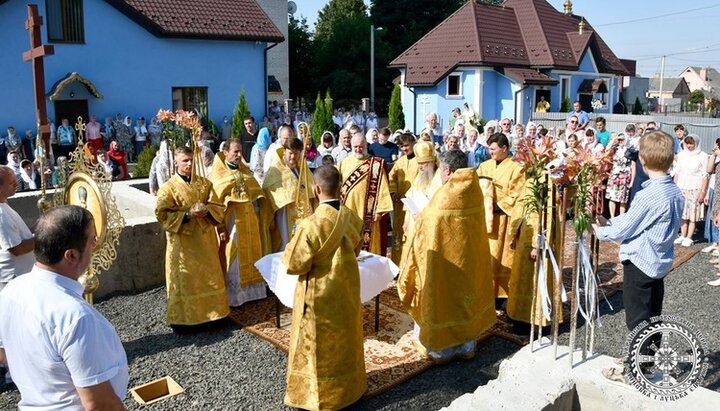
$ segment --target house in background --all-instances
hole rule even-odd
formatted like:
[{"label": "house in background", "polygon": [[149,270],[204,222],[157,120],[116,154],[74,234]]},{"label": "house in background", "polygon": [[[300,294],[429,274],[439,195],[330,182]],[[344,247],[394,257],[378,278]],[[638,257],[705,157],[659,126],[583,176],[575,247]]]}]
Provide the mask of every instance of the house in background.
[{"label": "house in background", "polygon": [[563,99],[580,100],[585,110],[608,114],[617,102],[622,85],[620,78],[628,72],[618,58],[584,18],[573,14],[571,1],[566,1],[563,13],[557,10],[544,0],[507,0],[500,6],[485,5],[469,1],[391,62],[390,67],[398,68],[401,74],[402,100],[406,122],[409,128],[419,131],[423,127],[425,114],[433,111],[443,118],[443,126],[447,127],[447,117],[454,107],[462,107],[466,101],[484,119],[513,118],[518,122],[526,122],[542,96],[551,104],[551,111],[558,111]]},{"label": "house in background", "polygon": [[622,77],[622,87],[621,92],[626,105],[625,109],[628,114],[632,114],[636,100],[638,100],[642,106],[643,112],[649,112],[648,105],[648,100],[649,78],[636,76],[636,61],[632,60],[621,59],[621,61],[628,71],[628,75]]},{"label": "house in background", "polygon": [[716,99],[720,100],[720,72],[713,68],[705,67],[689,66],[679,75],[684,78],[689,88],[690,92],[698,90],[702,91],[705,97],[706,106],[712,99]]},{"label": "house in background", "polygon": [[[145,116],[148,120],[161,108],[195,110],[216,120],[232,113],[244,86],[251,113],[261,116],[266,110],[266,67],[267,51],[272,45],[284,41],[283,34],[254,0],[194,0],[190,2],[166,0],[47,0],[38,2],[39,13],[44,19],[42,30],[43,43],[55,45],[55,54],[45,58],[45,86],[48,93],[48,112],[51,119],[85,117],[94,114],[100,119],[120,113],[134,117]],[[22,53],[29,49],[26,2],[18,0],[0,0],[0,42],[2,49],[0,56],[0,88],[4,91],[6,103],[0,113],[0,129],[13,125],[19,130],[34,129],[36,124],[31,63],[22,61]]]},{"label": "house in background", "polygon": [[683,111],[687,103],[690,90],[687,83],[683,77],[674,77],[661,79],[659,76],[650,78],[648,90],[648,98],[651,99],[651,108],[659,112],[678,112]]}]

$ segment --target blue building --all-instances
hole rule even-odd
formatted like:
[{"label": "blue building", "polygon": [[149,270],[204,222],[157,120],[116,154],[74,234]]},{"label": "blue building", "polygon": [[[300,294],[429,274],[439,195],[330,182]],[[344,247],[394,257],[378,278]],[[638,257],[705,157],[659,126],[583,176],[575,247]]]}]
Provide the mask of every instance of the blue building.
[{"label": "blue building", "polygon": [[419,131],[423,128],[426,113],[436,112],[446,128],[451,110],[467,103],[484,119],[509,118],[521,123],[526,123],[542,97],[551,104],[551,111],[559,111],[563,99],[579,100],[587,112],[609,113],[618,101],[626,68],[602,39],[582,17],[573,14],[571,1],[566,1],[564,13],[556,10],[544,0],[506,0],[501,6],[485,5],[469,1],[391,62],[389,66],[398,68],[401,73],[402,101],[407,127]]},{"label": "blue building", "polygon": [[[216,120],[224,115],[231,116],[243,87],[246,93],[251,112],[261,117],[266,109],[266,66],[267,50],[275,44],[284,41],[283,35],[254,0],[219,1],[209,0],[178,1],[168,0],[45,0],[37,2],[44,21],[42,29],[43,44],[54,44],[55,54],[45,58],[45,75],[48,112],[51,119],[57,123],[63,118],[73,119],[79,116],[97,115],[99,120],[120,113],[134,117],[144,116],[149,120],[161,108],[196,110]],[[26,129],[36,129],[32,65],[22,60],[22,53],[30,48],[28,31],[24,28],[27,17],[27,2],[18,0],[0,0],[0,74],[0,88],[4,94],[0,120],[0,134],[11,125],[21,132]]]}]

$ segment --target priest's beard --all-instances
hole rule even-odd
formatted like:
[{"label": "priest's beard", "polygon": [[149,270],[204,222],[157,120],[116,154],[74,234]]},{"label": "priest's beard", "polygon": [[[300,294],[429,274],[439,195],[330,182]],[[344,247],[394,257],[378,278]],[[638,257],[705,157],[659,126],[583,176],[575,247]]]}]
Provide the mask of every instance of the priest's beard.
[{"label": "priest's beard", "polygon": [[435,171],[434,168],[428,167],[423,171],[419,172],[418,177],[418,181],[419,189],[423,190],[427,189],[430,185],[434,176]]},{"label": "priest's beard", "polygon": [[363,159],[367,158],[367,152],[361,153],[359,153],[355,152],[354,154],[355,158],[359,160],[363,160]]}]

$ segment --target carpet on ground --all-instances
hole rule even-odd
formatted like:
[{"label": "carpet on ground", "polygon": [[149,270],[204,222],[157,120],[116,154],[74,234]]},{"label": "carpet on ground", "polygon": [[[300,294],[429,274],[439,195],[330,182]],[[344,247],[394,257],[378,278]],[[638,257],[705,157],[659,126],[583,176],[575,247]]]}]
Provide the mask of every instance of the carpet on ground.
[{"label": "carpet on ground", "polygon": [[[410,341],[414,321],[404,310],[400,303],[394,282],[380,295],[380,332],[375,332],[375,299],[364,304],[363,315],[365,359],[368,382],[366,397],[374,396],[394,387],[423,372],[433,366],[433,362],[418,352]],[[280,329],[276,325],[276,313],[277,299],[272,294],[266,299],[245,304],[231,311],[230,318],[246,331],[270,343],[287,353],[289,349],[291,310],[280,304]],[[622,266],[618,259],[618,244],[610,242],[601,242],[599,250],[598,275],[600,286],[608,297],[621,290],[623,277]],[[498,323],[477,339],[481,341],[494,335],[520,345],[528,344],[528,337],[513,334],[511,322],[504,313],[498,317]],[[566,227],[566,246],[564,251],[563,280],[566,290],[570,290],[573,269],[569,263],[573,257],[572,245],[575,240],[574,230],[570,221]],[[700,251],[698,247],[687,248],[678,246],[675,250],[675,258],[672,269],[676,268]],[[569,305],[565,305],[566,314],[565,318],[569,318]]]}]

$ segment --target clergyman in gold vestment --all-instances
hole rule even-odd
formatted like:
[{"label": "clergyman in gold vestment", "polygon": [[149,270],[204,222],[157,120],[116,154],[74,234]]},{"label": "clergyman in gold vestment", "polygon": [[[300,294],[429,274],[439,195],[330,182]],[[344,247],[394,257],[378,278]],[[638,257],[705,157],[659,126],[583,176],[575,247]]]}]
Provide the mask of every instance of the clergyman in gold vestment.
[{"label": "clergyman in gold vestment", "polygon": [[283,253],[283,262],[289,274],[299,275],[294,297],[293,314],[288,361],[287,388],[284,403],[289,406],[311,410],[337,410],[352,404],[362,396],[367,387],[365,370],[360,292],[360,281],[357,255],[360,251],[362,222],[353,212],[339,202],[337,194],[340,183],[339,172],[332,166],[322,166],[315,171],[315,192],[321,203],[313,215],[299,222],[295,234]]},{"label": "clergyman in gold vestment", "polygon": [[394,164],[388,176],[389,188],[393,202],[394,209],[392,223],[392,235],[393,241],[391,257],[393,262],[400,266],[404,236],[404,224],[406,211],[401,200],[406,194],[418,173],[418,165],[414,151],[415,137],[408,132],[397,137],[396,142],[405,155],[399,158]]},{"label": "clergyman in gold vestment", "polygon": [[191,171],[193,166],[192,151],[185,147],[179,147],[174,153],[177,172],[158,190],[157,203],[155,213],[160,225],[167,233],[166,259],[167,315],[167,322],[175,326],[196,325],[224,318],[229,314],[229,309],[222,270],[218,253],[218,240],[215,227],[223,221],[223,207],[218,201],[209,180],[196,175],[191,182]]},{"label": "clergyman in gold vestment", "polygon": [[[351,144],[353,151],[353,156],[345,158],[338,166],[343,182],[341,189],[341,202],[353,211],[364,221],[363,234],[363,242],[369,245],[362,247],[372,253],[385,256],[386,252],[382,248],[382,235],[388,232],[381,228],[380,220],[383,215],[393,210],[393,203],[390,194],[388,179],[380,159],[373,160],[367,153],[367,139],[360,133],[356,133],[351,140]],[[368,165],[375,164],[377,169]],[[376,180],[377,185],[370,184]],[[373,204],[374,210],[368,205]],[[373,179],[374,174],[377,178]]]},{"label": "clergyman in gold vestment", "polygon": [[[299,162],[302,161],[303,147],[303,141],[291,136],[286,142],[284,148],[279,148],[273,153],[268,152],[267,155],[273,155],[277,157],[268,171],[263,182],[263,190],[270,203],[274,216],[274,223],[271,229],[272,251],[275,252],[283,250],[292,236],[293,229],[302,214],[312,213],[313,202],[305,205],[306,199],[314,199],[312,177],[306,167],[301,167]],[[304,207],[305,211],[298,209]]]},{"label": "clergyman in gold vestment", "polygon": [[475,170],[467,168],[467,156],[459,150],[450,150],[441,155],[440,175],[443,185],[416,219],[413,237],[408,239],[411,243],[397,283],[399,296],[403,304],[416,323],[414,334],[416,347],[435,361],[444,362],[457,358],[471,358],[475,355],[476,339],[496,322],[491,273],[486,269],[489,265],[489,249],[484,217],[483,198]]},{"label": "clergyman in gold vestment", "polygon": [[491,159],[484,162],[478,167],[477,172],[479,176],[492,178],[495,194],[494,198],[493,209],[485,212],[493,214],[493,230],[488,233],[491,257],[490,264],[491,270],[494,276],[496,298],[508,298],[508,285],[513,261],[514,251],[510,246],[514,236],[509,227],[516,226],[514,219],[520,215],[516,212],[516,207],[523,207],[522,202],[518,201],[524,185],[524,176],[522,172],[522,166],[509,157],[509,140],[503,133],[496,133],[488,138],[488,143]]},{"label": "clergyman in gold vestment", "polygon": [[213,164],[212,177],[213,188],[219,199],[225,206],[224,225],[227,238],[221,238],[221,254],[224,258],[225,270],[225,281],[230,307],[236,307],[250,301],[266,298],[266,285],[254,263],[271,250],[269,227],[272,221],[272,211],[264,193],[248,167],[242,163],[241,143],[239,139],[231,138],[226,141],[223,151],[216,154]]}]

